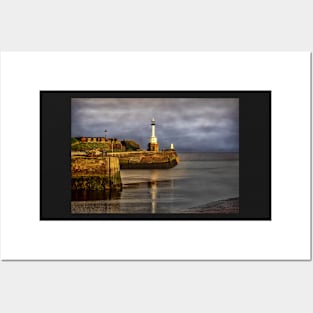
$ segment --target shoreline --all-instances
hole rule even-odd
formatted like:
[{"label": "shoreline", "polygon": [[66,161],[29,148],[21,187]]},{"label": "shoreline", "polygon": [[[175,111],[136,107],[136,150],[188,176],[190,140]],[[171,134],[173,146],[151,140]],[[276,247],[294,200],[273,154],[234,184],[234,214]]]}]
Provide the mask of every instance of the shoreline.
[{"label": "shoreline", "polygon": [[227,199],[214,201],[209,203],[188,209],[183,210],[179,213],[196,213],[207,214],[205,213],[212,214],[239,214],[239,197],[234,197],[236,198],[231,198]]}]

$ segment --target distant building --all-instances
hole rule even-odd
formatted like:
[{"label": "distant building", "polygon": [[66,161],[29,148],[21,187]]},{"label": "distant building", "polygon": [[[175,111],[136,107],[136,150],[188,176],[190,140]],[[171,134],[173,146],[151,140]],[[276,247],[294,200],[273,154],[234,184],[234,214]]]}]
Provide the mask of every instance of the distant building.
[{"label": "distant building", "polygon": [[148,151],[159,151],[159,147],[157,141],[157,137],[155,135],[155,127],[156,123],[154,117],[151,121],[151,134],[148,145]]},{"label": "distant building", "polygon": [[125,151],[126,149],[126,148],[122,143],[121,141],[115,138],[97,137],[76,137],[76,139],[83,143],[90,143],[105,144],[110,146],[110,149],[122,151]]}]

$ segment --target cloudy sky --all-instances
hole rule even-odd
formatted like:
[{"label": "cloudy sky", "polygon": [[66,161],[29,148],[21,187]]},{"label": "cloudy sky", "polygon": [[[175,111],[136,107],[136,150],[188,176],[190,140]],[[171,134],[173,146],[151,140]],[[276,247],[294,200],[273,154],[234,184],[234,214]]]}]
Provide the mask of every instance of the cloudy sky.
[{"label": "cloudy sky", "polygon": [[154,117],[156,121],[156,134],[160,149],[169,147],[172,142],[176,150],[181,152],[232,151],[239,151],[239,99],[186,99],[155,98],[151,99],[145,98],[72,98],[72,137],[89,136],[104,137],[104,130],[107,129],[107,138],[132,139],[139,143],[146,150],[151,131],[150,121]]}]

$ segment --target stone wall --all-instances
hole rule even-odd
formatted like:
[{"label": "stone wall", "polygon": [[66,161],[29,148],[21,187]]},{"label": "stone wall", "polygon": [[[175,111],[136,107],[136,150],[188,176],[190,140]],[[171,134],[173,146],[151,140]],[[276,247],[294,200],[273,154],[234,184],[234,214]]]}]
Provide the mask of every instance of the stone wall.
[{"label": "stone wall", "polygon": [[179,163],[179,157],[175,151],[164,151],[160,152],[146,151],[139,151],[141,152],[135,151],[137,152],[126,152],[108,153],[108,155],[113,155],[119,159],[121,169],[140,169],[167,168],[171,168],[175,166]]},{"label": "stone wall", "polygon": [[71,166],[72,172],[72,190],[99,190],[122,189],[122,184],[120,174],[120,168],[119,159],[115,157],[72,157],[72,162]]}]

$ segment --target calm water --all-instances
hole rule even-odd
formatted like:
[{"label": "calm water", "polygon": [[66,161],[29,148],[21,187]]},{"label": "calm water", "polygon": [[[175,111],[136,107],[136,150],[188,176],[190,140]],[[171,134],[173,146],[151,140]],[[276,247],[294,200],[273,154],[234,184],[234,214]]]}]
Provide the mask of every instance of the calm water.
[{"label": "calm water", "polygon": [[209,203],[210,202],[239,196],[239,165],[238,154],[230,153],[178,153],[181,161],[176,167],[169,169],[137,170],[121,170],[121,175],[124,189],[120,192],[110,193],[89,192],[73,194],[73,200],[80,200],[78,201],[72,201],[72,213],[179,213],[180,209],[186,209]]}]

